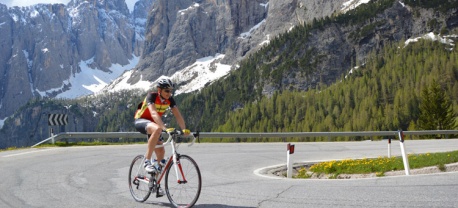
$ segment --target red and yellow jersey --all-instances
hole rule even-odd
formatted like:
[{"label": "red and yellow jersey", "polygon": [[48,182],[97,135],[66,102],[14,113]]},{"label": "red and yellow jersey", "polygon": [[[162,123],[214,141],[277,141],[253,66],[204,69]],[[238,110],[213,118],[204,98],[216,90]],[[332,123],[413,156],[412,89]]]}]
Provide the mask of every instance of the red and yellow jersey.
[{"label": "red and yellow jersey", "polygon": [[164,99],[156,92],[152,92],[147,95],[142,103],[138,104],[137,110],[134,117],[135,119],[142,118],[154,121],[149,110],[148,109],[148,105],[150,104],[154,104],[156,109],[159,116],[162,116],[163,114],[168,108],[172,108],[176,107],[176,104],[173,98],[171,97],[168,99]]}]

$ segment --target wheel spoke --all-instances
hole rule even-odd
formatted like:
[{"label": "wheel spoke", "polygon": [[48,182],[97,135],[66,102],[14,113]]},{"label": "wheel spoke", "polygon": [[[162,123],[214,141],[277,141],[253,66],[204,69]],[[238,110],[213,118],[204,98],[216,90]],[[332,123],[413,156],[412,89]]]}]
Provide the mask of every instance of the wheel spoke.
[{"label": "wheel spoke", "polygon": [[[179,155],[179,162],[181,166],[181,170],[178,170],[178,174],[184,174],[177,177],[176,173],[174,169],[174,165],[170,166],[167,170],[165,181],[165,187],[166,193],[171,203],[176,207],[184,206],[189,207],[194,205],[198,199],[200,194],[201,188],[201,176],[200,171],[195,161],[190,157],[186,155]],[[181,183],[177,180],[183,180],[183,175],[186,180],[186,183]]]}]

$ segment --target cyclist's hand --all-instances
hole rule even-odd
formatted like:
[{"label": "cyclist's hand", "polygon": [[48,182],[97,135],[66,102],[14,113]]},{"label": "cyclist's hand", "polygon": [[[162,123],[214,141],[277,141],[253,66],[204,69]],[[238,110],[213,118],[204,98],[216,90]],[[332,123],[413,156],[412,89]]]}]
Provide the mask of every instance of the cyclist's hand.
[{"label": "cyclist's hand", "polygon": [[168,133],[175,131],[175,128],[167,128],[166,131]]},{"label": "cyclist's hand", "polygon": [[188,135],[192,132],[188,129],[184,129],[181,131],[185,134],[183,135]]}]

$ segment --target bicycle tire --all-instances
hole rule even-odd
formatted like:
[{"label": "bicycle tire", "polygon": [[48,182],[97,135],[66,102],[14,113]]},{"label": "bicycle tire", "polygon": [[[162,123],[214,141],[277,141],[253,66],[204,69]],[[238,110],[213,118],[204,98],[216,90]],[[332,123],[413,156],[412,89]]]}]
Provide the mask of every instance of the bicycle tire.
[{"label": "bicycle tire", "polygon": [[[165,180],[165,188],[166,194],[170,202],[176,207],[192,207],[197,201],[200,195],[202,182],[201,178],[201,174],[198,166],[196,162],[190,157],[186,155],[179,155],[177,160],[181,166],[183,174],[186,179],[187,183],[178,183],[175,170],[174,165],[170,165],[166,171]],[[178,171],[180,175],[180,170],[178,170]]]},{"label": "bicycle tire", "polygon": [[142,155],[137,155],[133,160],[130,166],[128,179],[130,192],[134,199],[139,202],[143,202],[147,200],[149,197],[151,193],[150,189],[147,183],[139,181],[137,178],[147,178],[148,174],[144,168],[144,156]]}]

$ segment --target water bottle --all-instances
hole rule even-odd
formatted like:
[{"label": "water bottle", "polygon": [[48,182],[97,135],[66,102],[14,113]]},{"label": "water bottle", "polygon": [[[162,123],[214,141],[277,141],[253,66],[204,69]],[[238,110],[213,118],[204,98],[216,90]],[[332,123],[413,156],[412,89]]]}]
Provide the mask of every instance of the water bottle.
[{"label": "water bottle", "polygon": [[166,159],[162,159],[160,163],[161,167],[165,167],[166,163]]}]

